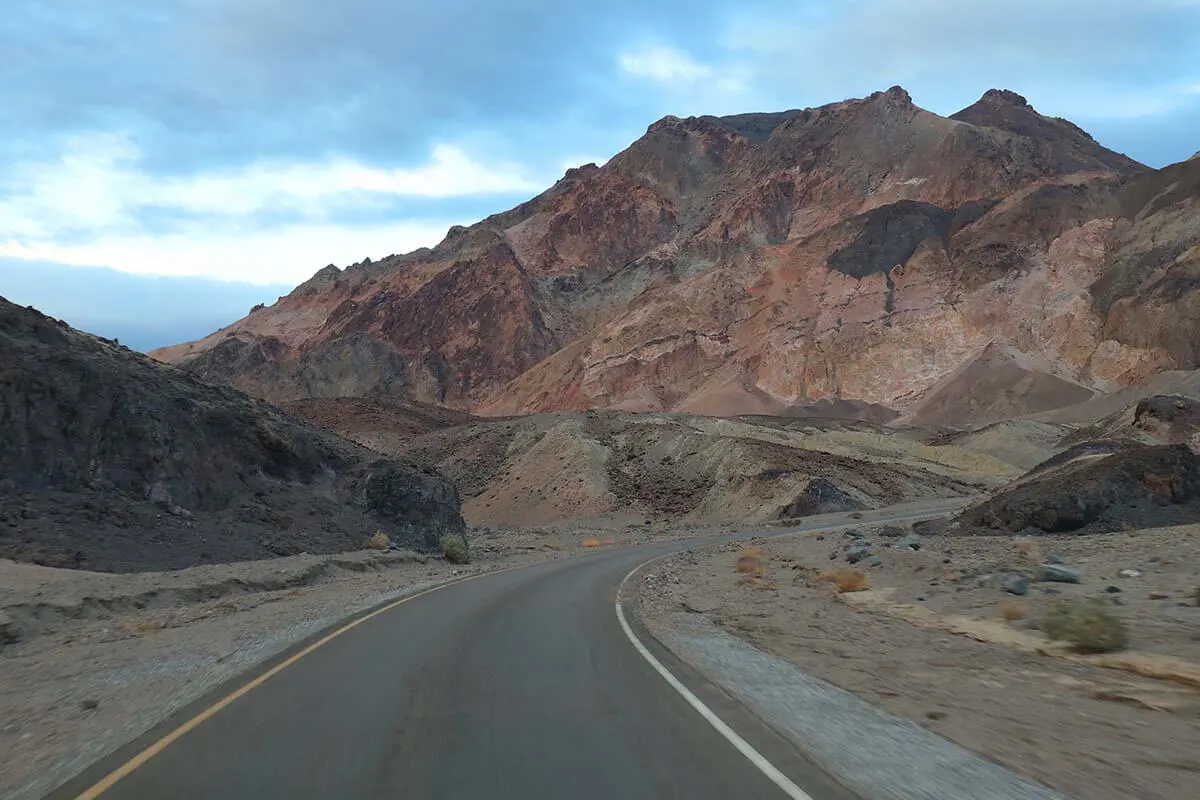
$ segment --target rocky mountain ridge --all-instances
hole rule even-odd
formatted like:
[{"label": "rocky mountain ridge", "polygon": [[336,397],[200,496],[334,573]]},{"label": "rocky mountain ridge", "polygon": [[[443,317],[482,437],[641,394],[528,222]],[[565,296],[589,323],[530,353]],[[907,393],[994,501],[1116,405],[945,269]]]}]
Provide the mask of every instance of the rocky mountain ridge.
[{"label": "rocky mountain ridge", "polygon": [[459,497],[453,485],[435,471],[379,455],[230,388],[206,385],[188,374],[0,298],[0,558],[103,571],[142,571],[286,555],[360,550],[374,530],[383,530],[398,544],[432,550],[442,534],[463,532]]},{"label": "rocky mountain ridge", "polygon": [[[1041,115],[1016,93],[995,90],[946,119],[917,107],[902,88],[813,109],[729,117],[665,118],[605,165],[574,168],[541,196],[470,227],[455,226],[438,246],[346,268],[327,267],[285,298],[204,339],[152,354],[207,379],[277,402],[346,396],[394,396],[490,415],[596,408],[687,411],[706,414],[779,413],[811,401],[852,399],[904,411],[917,408],[941,382],[999,348],[1029,377],[1030,395],[1011,398],[1004,412],[1032,413],[1141,381],[1161,371],[1197,367],[1197,275],[1200,271],[1200,161],[1153,170],[1106,149],[1072,123]],[[955,415],[958,425],[992,421],[968,412]]]}]

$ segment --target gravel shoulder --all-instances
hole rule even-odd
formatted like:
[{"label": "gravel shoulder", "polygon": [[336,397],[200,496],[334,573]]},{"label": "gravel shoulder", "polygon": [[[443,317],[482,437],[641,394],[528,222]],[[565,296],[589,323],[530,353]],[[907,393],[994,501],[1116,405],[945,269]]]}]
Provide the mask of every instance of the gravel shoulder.
[{"label": "gravel shoulder", "polygon": [[[900,547],[905,531],[862,528],[854,532],[764,539],[748,544],[710,546],[661,560],[642,571],[635,584],[636,608],[647,627],[664,642],[685,635],[700,622],[707,623],[899,717],[904,718],[1067,796],[1092,800],[1191,800],[1200,777],[1200,609],[1195,606],[1200,526],[1082,537],[1039,537],[1035,551],[1009,537],[966,538],[924,537],[917,552]],[[1106,656],[1076,656],[1048,640],[1037,629],[1038,620],[1060,599],[1102,597],[1130,629],[1130,651]],[[864,544],[879,566],[859,562],[872,588],[842,595],[821,574],[847,565],[847,547]],[[1079,584],[1040,582],[1038,563],[1046,560],[1062,561],[1083,573]],[[1027,596],[1007,594],[1004,581],[1020,572],[1031,578]],[[750,574],[734,571],[739,559],[747,555],[758,559],[762,568]],[[1164,681],[1133,673],[1133,667],[1172,678]],[[1001,614],[1014,607],[1025,618],[1008,621]]]}]

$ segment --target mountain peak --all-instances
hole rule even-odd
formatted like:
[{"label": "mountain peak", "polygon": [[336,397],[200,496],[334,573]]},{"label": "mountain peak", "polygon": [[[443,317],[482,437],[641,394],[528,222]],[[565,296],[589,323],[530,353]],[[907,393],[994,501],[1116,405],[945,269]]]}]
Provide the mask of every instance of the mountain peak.
[{"label": "mountain peak", "polygon": [[872,93],[866,100],[870,102],[882,102],[899,105],[914,105],[911,96],[902,86],[894,85],[885,91]]},{"label": "mountain peak", "polygon": [[1032,108],[1025,97],[1013,91],[1006,89],[989,89],[984,93],[979,102],[1001,105],[1015,106],[1032,110]]},{"label": "mountain peak", "polygon": [[1104,169],[1122,173],[1140,172],[1145,168],[1131,159],[1103,148],[1086,132],[1066,119],[1046,117],[1035,110],[1022,95],[1009,90],[989,89],[977,102],[950,116],[952,120],[984,128],[992,128],[1038,142],[1058,173],[1086,170]]}]

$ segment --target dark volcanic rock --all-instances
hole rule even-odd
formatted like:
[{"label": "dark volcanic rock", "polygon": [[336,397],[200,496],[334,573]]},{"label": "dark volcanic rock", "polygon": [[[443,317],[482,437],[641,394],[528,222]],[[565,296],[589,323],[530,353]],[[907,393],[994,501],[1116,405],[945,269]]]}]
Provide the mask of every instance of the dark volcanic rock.
[{"label": "dark volcanic rock", "polygon": [[1195,399],[1181,396],[1166,396],[1160,395],[1143,399],[1136,404],[1134,415],[1134,427],[1147,432],[1160,432],[1165,428],[1165,437],[1172,443],[1185,442],[1200,430],[1200,404]]},{"label": "dark volcanic rock", "polygon": [[1189,523],[1200,520],[1200,459],[1185,445],[1134,447],[1098,456],[1096,446],[1088,444],[1074,448],[1042,465],[982,503],[963,512],[959,520],[964,530],[1020,531],[1031,528],[1047,533],[1112,531],[1127,528]]},{"label": "dark volcanic rock", "polygon": [[20,521],[0,528],[0,557],[97,570],[173,569],[199,564],[308,552],[358,550],[374,529],[383,529],[398,543],[433,547],[442,532],[463,530],[456,489],[436,472],[410,467],[345,441],[232,389],[207,385],[185,373],[0,299],[0,496],[0,516]]},{"label": "dark volcanic rock", "polygon": [[779,518],[783,519],[820,514],[860,510],[867,507],[827,479],[813,478],[808,484],[805,490],[780,512]]},{"label": "dark volcanic rock", "polygon": [[861,233],[849,244],[831,254],[827,260],[829,266],[844,274],[860,279],[876,273],[887,273],[895,267],[907,263],[921,244],[931,237],[943,240],[947,239],[955,214],[929,204],[911,201],[901,202],[875,209],[850,221],[861,226]]}]

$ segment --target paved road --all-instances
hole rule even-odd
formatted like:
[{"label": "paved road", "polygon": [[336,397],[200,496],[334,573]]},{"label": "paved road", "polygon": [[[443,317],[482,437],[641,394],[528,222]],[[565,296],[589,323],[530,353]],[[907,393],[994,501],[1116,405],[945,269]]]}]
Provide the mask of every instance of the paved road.
[{"label": "paved road", "polygon": [[[367,621],[312,652],[213,715],[102,794],[105,800],[314,798],[519,798],[526,800],[782,798],[784,794],[683,700],[630,644],[613,613],[616,588],[630,569],[658,554],[695,545],[692,541],[605,552],[482,577],[421,596]],[[656,656],[729,725],[816,800],[844,800],[850,796],[763,725],[660,648],[648,642]],[[51,795],[72,798],[198,710],[194,707]]]}]

